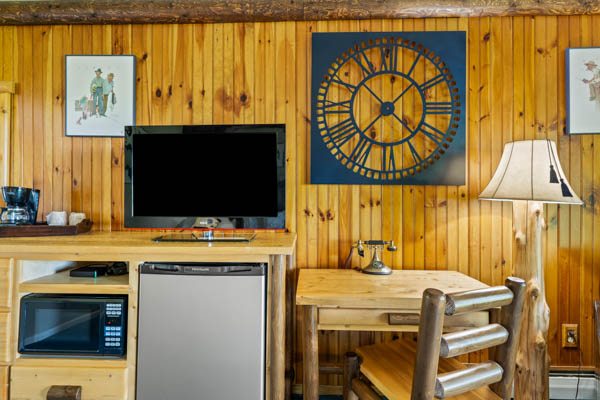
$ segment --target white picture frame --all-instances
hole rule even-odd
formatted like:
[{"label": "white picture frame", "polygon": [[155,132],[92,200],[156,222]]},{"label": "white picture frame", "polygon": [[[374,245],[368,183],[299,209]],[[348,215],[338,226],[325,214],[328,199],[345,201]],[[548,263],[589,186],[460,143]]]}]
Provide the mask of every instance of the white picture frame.
[{"label": "white picture frame", "polygon": [[136,57],[132,55],[65,55],[65,136],[124,137],[124,127],[135,125],[136,93]]},{"label": "white picture frame", "polygon": [[587,48],[566,48],[566,91],[567,109],[566,124],[567,134],[587,134],[600,133],[600,47],[591,47]]}]

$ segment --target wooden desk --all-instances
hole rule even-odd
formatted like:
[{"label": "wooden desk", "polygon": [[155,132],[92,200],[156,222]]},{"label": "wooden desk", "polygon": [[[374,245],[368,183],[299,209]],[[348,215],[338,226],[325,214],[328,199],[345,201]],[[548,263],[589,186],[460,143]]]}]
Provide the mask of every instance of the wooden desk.
[{"label": "wooden desk", "polygon": [[[383,276],[364,274],[354,270],[304,269],[300,271],[296,297],[296,303],[303,306],[303,326],[302,330],[304,371],[303,390],[305,400],[317,400],[319,380],[318,351],[318,330],[341,330],[418,332],[418,319],[423,291],[428,288],[436,288],[447,293],[457,292],[486,287],[483,283],[455,271],[427,271],[397,270],[391,275]],[[447,318],[446,325],[448,330],[485,325],[490,321],[487,311]]]},{"label": "wooden desk", "polygon": [[[70,237],[0,238],[0,398],[6,398],[6,380],[11,368],[11,398],[19,399],[32,398],[45,390],[52,384],[82,384],[84,396],[118,400],[135,400],[137,334],[137,314],[139,265],[144,262],[264,262],[269,264],[267,306],[266,385],[267,400],[283,400],[287,391],[289,397],[289,380],[293,348],[290,344],[292,318],[285,311],[293,306],[292,294],[294,274],[293,258],[296,237],[294,233],[272,232],[259,232],[251,243],[155,243],[151,239],[161,234],[156,232],[92,232]],[[29,291],[48,293],[95,293],[128,294],[128,332],[126,357],[114,360],[98,359],[20,358],[17,349],[19,302],[20,296]],[[63,266],[72,261],[123,261],[129,264],[129,276],[101,278],[87,283],[72,279],[65,272],[54,274],[54,269],[46,276],[30,278],[24,277],[59,261],[66,261]],[[88,376],[94,373],[94,380]]]}]

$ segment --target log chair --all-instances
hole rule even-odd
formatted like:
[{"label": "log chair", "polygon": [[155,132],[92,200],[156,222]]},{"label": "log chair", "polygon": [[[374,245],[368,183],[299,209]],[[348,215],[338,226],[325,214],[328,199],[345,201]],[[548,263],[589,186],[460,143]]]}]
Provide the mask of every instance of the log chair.
[{"label": "log chair", "polygon": [[[526,282],[518,278],[507,278],[505,285],[455,294],[445,294],[435,289],[428,289],[423,293],[418,342],[402,339],[391,342],[371,345],[358,348],[355,353],[346,353],[344,372],[344,400],[369,400],[380,399],[382,394],[390,400],[410,399],[415,400],[431,400],[435,397],[441,399],[449,397],[458,400],[510,399],[516,361],[516,356],[522,320],[522,313],[526,290]],[[494,309],[501,306],[500,323],[446,334],[442,334],[444,315],[454,315],[462,313]],[[498,346],[495,352],[495,360],[466,366],[452,357]]]}]

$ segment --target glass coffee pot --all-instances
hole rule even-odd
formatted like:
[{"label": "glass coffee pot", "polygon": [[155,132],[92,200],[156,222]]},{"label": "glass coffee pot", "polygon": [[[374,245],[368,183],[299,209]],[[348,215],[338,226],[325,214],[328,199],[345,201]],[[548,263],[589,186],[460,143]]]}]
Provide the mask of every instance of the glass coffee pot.
[{"label": "glass coffee pot", "polygon": [[5,224],[17,224],[15,225],[27,224],[29,223],[30,217],[28,212],[25,208],[19,207],[7,207],[2,209],[2,213],[0,217],[0,221]]},{"label": "glass coffee pot", "polygon": [[0,216],[0,223],[7,224],[14,224],[18,225],[25,224],[29,224],[31,216],[27,205],[32,189],[28,188],[18,187],[6,186],[1,189],[3,198],[7,205],[4,209],[3,207]]}]

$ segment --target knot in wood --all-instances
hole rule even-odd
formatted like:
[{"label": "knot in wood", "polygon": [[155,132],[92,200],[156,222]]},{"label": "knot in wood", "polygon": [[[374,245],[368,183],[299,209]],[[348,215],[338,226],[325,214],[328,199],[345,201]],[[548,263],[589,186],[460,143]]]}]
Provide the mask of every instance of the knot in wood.
[{"label": "knot in wood", "polygon": [[535,300],[537,299],[540,293],[540,289],[537,283],[535,282],[533,282],[529,288],[529,294],[532,299]]},{"label": "knot in wood", "polygon": [[516,231],[518,232],[515,232],[515,239],[517,243],[523,246],[527,245],[526,244],[526,234],[520,231]]},{"label": "knot in wood", "polygon": [[543,351],[546,347],[546,341],[541,333],[538,332],[535,339],[535,347],[537,351]]},{"label": "knot in wood", "polygon": [[535,288],[531,290],[530,295],[535,301],[539,295],[539,289]]}]

